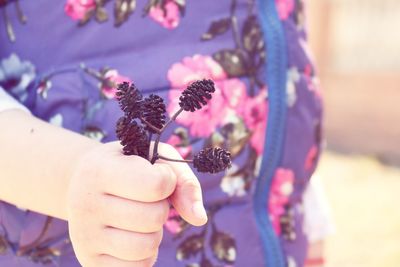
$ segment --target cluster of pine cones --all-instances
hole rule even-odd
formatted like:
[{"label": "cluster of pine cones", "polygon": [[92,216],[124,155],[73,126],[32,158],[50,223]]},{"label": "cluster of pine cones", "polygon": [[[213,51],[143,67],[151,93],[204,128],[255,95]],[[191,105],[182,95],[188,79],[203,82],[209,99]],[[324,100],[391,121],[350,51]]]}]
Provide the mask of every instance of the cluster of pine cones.
[{"label": "cluster of pine cones", "polygon": [[[116,131],[117,136],[123,147],[123,153],[126,155],[137,155],[153,162],[160,156],[155,152],[150,160],[150,146],[153,136],[156,136],[155,146],[157,146],[161,135],[170,122],[175,119],[183,111],[190,112],[194,112],[205,106],[212,97],[212,93],[215,92],[214,81],[207,79],[192,82],[182,93],[179,99],[180,110],[168,121],[166,115],[166,107],[163,98],[153,93],[144,99],[142,95],[134,84],[126,82],[119,84],[117,90],[117,97],[120,107],[124,114],[117,122]],[[185,161],[193,164],[194,168],[201,172],[217,173],[231,167],[231,158],[229,152],[219,147],[202,149],[191,161]],[[156,147],[154,151],[158,151]]]}]

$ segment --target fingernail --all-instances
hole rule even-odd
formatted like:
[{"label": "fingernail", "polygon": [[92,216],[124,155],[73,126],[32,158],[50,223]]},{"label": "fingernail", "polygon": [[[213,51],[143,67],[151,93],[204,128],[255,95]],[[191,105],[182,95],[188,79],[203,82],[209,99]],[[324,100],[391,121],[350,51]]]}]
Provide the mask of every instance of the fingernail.
[{"label": "fingernail", "polygon": [[202,202],[201,201],[197,201],[193,204],[192,209],[192,210],[196,217],[203,220],[207,220],[207,214],[204,207]]}]

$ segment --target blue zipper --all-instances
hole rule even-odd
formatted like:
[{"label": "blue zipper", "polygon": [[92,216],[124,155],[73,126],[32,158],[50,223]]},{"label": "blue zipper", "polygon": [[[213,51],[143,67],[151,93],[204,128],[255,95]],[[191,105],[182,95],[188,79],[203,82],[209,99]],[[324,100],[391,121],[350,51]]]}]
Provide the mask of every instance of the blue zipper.
[{"label": "blue zipper", "polygon": [[283,147],[286,113],[286,82],[287,60],[286,41],[281,22],[276,11],[275,0],[257,0],[260,22],[263,33],[266,46],[267,58],[266,75],[268,87],[269,110],[268,119],[263,156],[260,173],[257,179],[254,200],[254,207],[256,219],[263,245],[263,250],[265,257],[265,265],[268,267],[284,267],[286,261],[279,240],[274,231],[270,221],[267,202],[270,190],[271,183],[275,170],[280,162]]}]

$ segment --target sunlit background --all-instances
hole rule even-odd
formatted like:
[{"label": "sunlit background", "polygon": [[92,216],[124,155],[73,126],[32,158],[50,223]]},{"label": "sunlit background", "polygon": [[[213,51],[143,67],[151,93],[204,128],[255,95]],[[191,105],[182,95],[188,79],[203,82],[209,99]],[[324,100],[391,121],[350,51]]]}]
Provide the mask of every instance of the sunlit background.
[{"label": "sunlit background", "polygon": [[336,229],[326,242],[327,267],[400,267],[400,176],[400,0],[308,0],[309,12],[310,39],[316,58],[325,98],[325,122],[326,150],[318,170],[330,204]]}]

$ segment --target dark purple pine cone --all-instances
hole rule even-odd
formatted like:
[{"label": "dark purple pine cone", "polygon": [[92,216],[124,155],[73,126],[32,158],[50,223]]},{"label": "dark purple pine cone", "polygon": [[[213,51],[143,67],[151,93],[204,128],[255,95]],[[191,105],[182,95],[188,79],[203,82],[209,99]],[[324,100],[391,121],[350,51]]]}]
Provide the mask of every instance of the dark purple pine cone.
[{"label": "dark purple pine cone", "polygon": [[136,121],[132,121],[126,117],[122,117],[117,121],[116,130],[116,134],[118,138],[121,142],[120,142],[123,147],[123,153],[126,155],[137,155],[146,159],[147,159],[149,150],[149,140],[147,135],[143,127],[137,124]]},{"label": "dark purple pine cone", "polygon": [[208,148],[201,150],[198,154],[194,156],[193,162],[193,166],[200,172],[204,172],[215,173],[219,172],[231,167],[231,157],[230,152],[218,147],[213,148]]},{"label": "dark purple pine cone", "polygon": [[197,108],[197,110],[202,108],[202,106],[206,105],[208,100],[212,98],[211,93],[215,92],[214,82],[208,79],[199,80],[194,82],[187,87],[182,93],[179,99],[180,100],[179,104],[185,111],[189,111],[194,112]]},{"label": "dark purple pine cone", "polygon": [[119,84],[117,88],[116,96],[119,102],[121,109],[125,114],[125,116],[131,119],[138,118],[140,115],[140,111],[142,100],[142,95],[133,83],[131,85],[127,82],[122,82],[124,83]]},{"label": "dark purple pine cone", "polygon": [[[166,121],[166,107],[164,103],[164,101],[161,97],[157,95],[151,94],[149,97],[145,98],[143,102],[142,101],[141,113],[141,117],[149,123],[156,127],[156,128],[161,129],[164,125]],[[150,127],[146,126],[145,129],[153,133],[157,133],[155,130]],[[143,122],[142,120],[143,124],[146,124]]]}]

